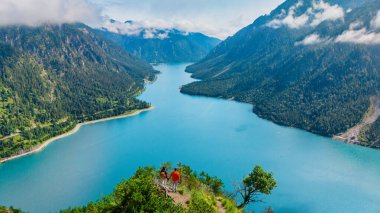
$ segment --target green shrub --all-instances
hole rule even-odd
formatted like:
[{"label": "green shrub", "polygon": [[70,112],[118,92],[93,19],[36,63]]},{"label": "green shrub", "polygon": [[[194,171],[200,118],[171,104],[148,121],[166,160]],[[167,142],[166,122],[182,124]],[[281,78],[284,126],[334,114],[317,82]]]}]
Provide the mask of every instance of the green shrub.
[{"label": "green shrub", "polygon": [[196,213],[200,212],[205,213],[216,213],[217,211],[214,205],[216,204],[215,199],[210,198],[209,196],[201,192],[193,192],[192,194],[192,198],[188,207],[189,207],[188,212],[191,213]]},{"label": "green shrub", "polygon": [[171,198],[165,197],[154,184],[155,170],[149,167],[142,169],[143,168],[138,169],[135,175],[127,181],[125,180],[118,184],[112,194],[103,198],[102,200],[95,203],[92,203],[85,207],[66,210],[62,212],[111,212],[156,212],[158,209],[162,212],[185,212],[180,206],[175,205]]},{"label": "green shrub", "polygon": [[8,207],[0,206],[0,213],[22,213],[22,211],[18,209],[16,209],[12,207],[6,208]]}]

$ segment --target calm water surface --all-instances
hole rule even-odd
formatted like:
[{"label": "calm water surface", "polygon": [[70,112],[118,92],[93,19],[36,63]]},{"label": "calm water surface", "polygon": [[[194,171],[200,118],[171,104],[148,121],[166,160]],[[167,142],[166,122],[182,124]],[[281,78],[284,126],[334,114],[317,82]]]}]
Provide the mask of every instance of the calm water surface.
[{"label": "calm water surface", "polygon": [[159,166],[162,161],[180,162],[190,165],[197,170],[204,170],[223,179],[227,189],[231,189],[231,184],[241,179],[257,164],[274,173],[279,186],[270,197],[265,197],[265,203],[253,207],[259,212],[270,205],[278,212],[380,212],[380,151],[344,144],[299,130],[279,126],[259,118],[251,112],[251,105],[216,99],[183,95],[178,91],[181,85],[193,81],[184,71],[186,64],[175,65],[161,65],[157,67],[162,73],[154,84],[148,86],[147,91],[140,97],[156,106],[154,110],[132,117],[84,126],[75,134],[55,142],[39,153],[0,165],[0,204],[8,206],[12,205],[27,211],[36,212],[55,212],[63,208],[85,204],[111,192],[113,188],[121,179],[130,177],[138,166],[152,165]]}]

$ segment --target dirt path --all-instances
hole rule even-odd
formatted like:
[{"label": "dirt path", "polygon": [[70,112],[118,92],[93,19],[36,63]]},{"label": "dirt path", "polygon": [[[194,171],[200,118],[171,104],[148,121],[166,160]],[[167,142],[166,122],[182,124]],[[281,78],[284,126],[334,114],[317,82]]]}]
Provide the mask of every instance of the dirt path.
[{"label": "dirt path", "polygon": [[189,195],[185,195],[187,194],[182,195],[179,193],[177,193],[169,192],[168,195],[169,196],[173,199],[176,204],[180,204],[183,207],[187,209],[188,205],[187,207],[189,200],[190,202],[191,196]]},{"label": "dirt path", "polygon": [[333,137],[334,139],[342,141],[353,144],[360,143],[359,138],[360,133],[363,128],[373,123],[379,118],[380,114],[380,99],[378,98],[374,98],[371,100],[372,104],[373,112],[365,118],[364,118],[362,122],[348,130],[344,133]]},{"label": "dirt path", "polygon": [[[175,203],[180,205],[186,209],[188,208],[188,203],[189,203],[191,199],[191,195],[185,194],[181,195],[183,194],[178,193],[168,192],[168,196],[170,196],[173,200]],[[225,213],[226,211],[222,204],[220,200],[218,198],[217,203],[217,205],[216,206],[218,210],[218,213]]]},{"label": "dirt path", "polygon": [[223,205],[219,199],[217,201],[218,212],[221,213],[225,213],[226,211],[226,210],[223,206]]},{"label": "dirt path", "polygon": [[6,136],[2,138],[0,138],[0,140],[5,140],[9,138],[11,138],[20,134],[21,133],[13,133],[13,134]]}]

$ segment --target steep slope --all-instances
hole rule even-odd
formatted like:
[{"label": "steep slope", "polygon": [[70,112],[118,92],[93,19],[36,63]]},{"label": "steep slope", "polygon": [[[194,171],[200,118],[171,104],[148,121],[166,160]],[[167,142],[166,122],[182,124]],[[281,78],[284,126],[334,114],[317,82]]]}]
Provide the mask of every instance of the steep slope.
[{"label": "steep slope", "polygon": [[[199,62],[187,68],[188,72],[193,73],[193,77],[204,80],[183,86],[181,91],[188,94],[232,98],[236,100],[253,104],[253,111],[262,117],[284,125],[296,127],[326,136],[330,136],[343,132],[356,124],[360,122],[370,105],[370,97],[378,95],[379,86],[379,45],[377,41],[379,29],[373,24],[380,7],[380,1],[342,1],[303,0],[288,0],[276,9],[269,15],[260,17],[251,25],[241,30],[237,34],[218,45],[208,56]],[[350,35],[359,36],[357,40],[350,39]],[[334,2],[343,4],[338,5]]]},{"label": "steep slope", "polygon": [[0,28],[0,150],[0,159],[28,150],[49,138],[67,131],[75,126],[77,122],[96,119],[121,114],[133,109],[146,108],[149,104],[134,99],[144,88],[144,79],[154,79],[154,72],[151,66],[132,56],[116,45],[95,34],[92,29],[82,24],[65,24],[60,26],[48,25],[37,27],[13,26]]},{"label": "steep slope", "polygon": [[220,43],[219,39],[209,37],[200,33],[188,33],[175,29],[166,29],[146,28],[135,26],[134,22],[129,21],[122,23],[113,20],[108,25],[117,24],[116,26],[101,29],[98,32],[102,35],[117,43],[129,52],[138,57],[152,63],[188,62],[192,62],[197,61],[206,56],[216,45]]}]

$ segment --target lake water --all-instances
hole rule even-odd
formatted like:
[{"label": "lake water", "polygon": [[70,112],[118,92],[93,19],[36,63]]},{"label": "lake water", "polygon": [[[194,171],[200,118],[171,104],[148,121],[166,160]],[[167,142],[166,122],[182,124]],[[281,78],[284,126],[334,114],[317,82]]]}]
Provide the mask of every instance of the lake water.
[{"label": "lake water", "polygon": [[193,81],[184,71],[186,64],[175,65],[161,65],[156,68],[162,72],[154,84],[150,85],[140,98],[152,103],[156,108],[137,116],[83,126],[77,133],[52,143],[42,152],[0,165],[0,204],[20,208],[27,211],[42,213],[85,204],[111,192],[114,186],[124,178],[130,177],[139,166],[153,165],[157,166],[166,161],[186,163],[198,171],[203,170],[222,179],[229,191],[232,185],[240,180],[257,164],[272,172],[277,180],[278,186],[271,196],[264,197],[265,203],[254,205],[254,209],[260,211],[270,205],[278,212],[380,212],[380,151],[341,143],[296,129],[283,127],[261,119],[252,113],[250,105],[217,99],[184,95],[179,92],[179,87],[184,84]]}]

